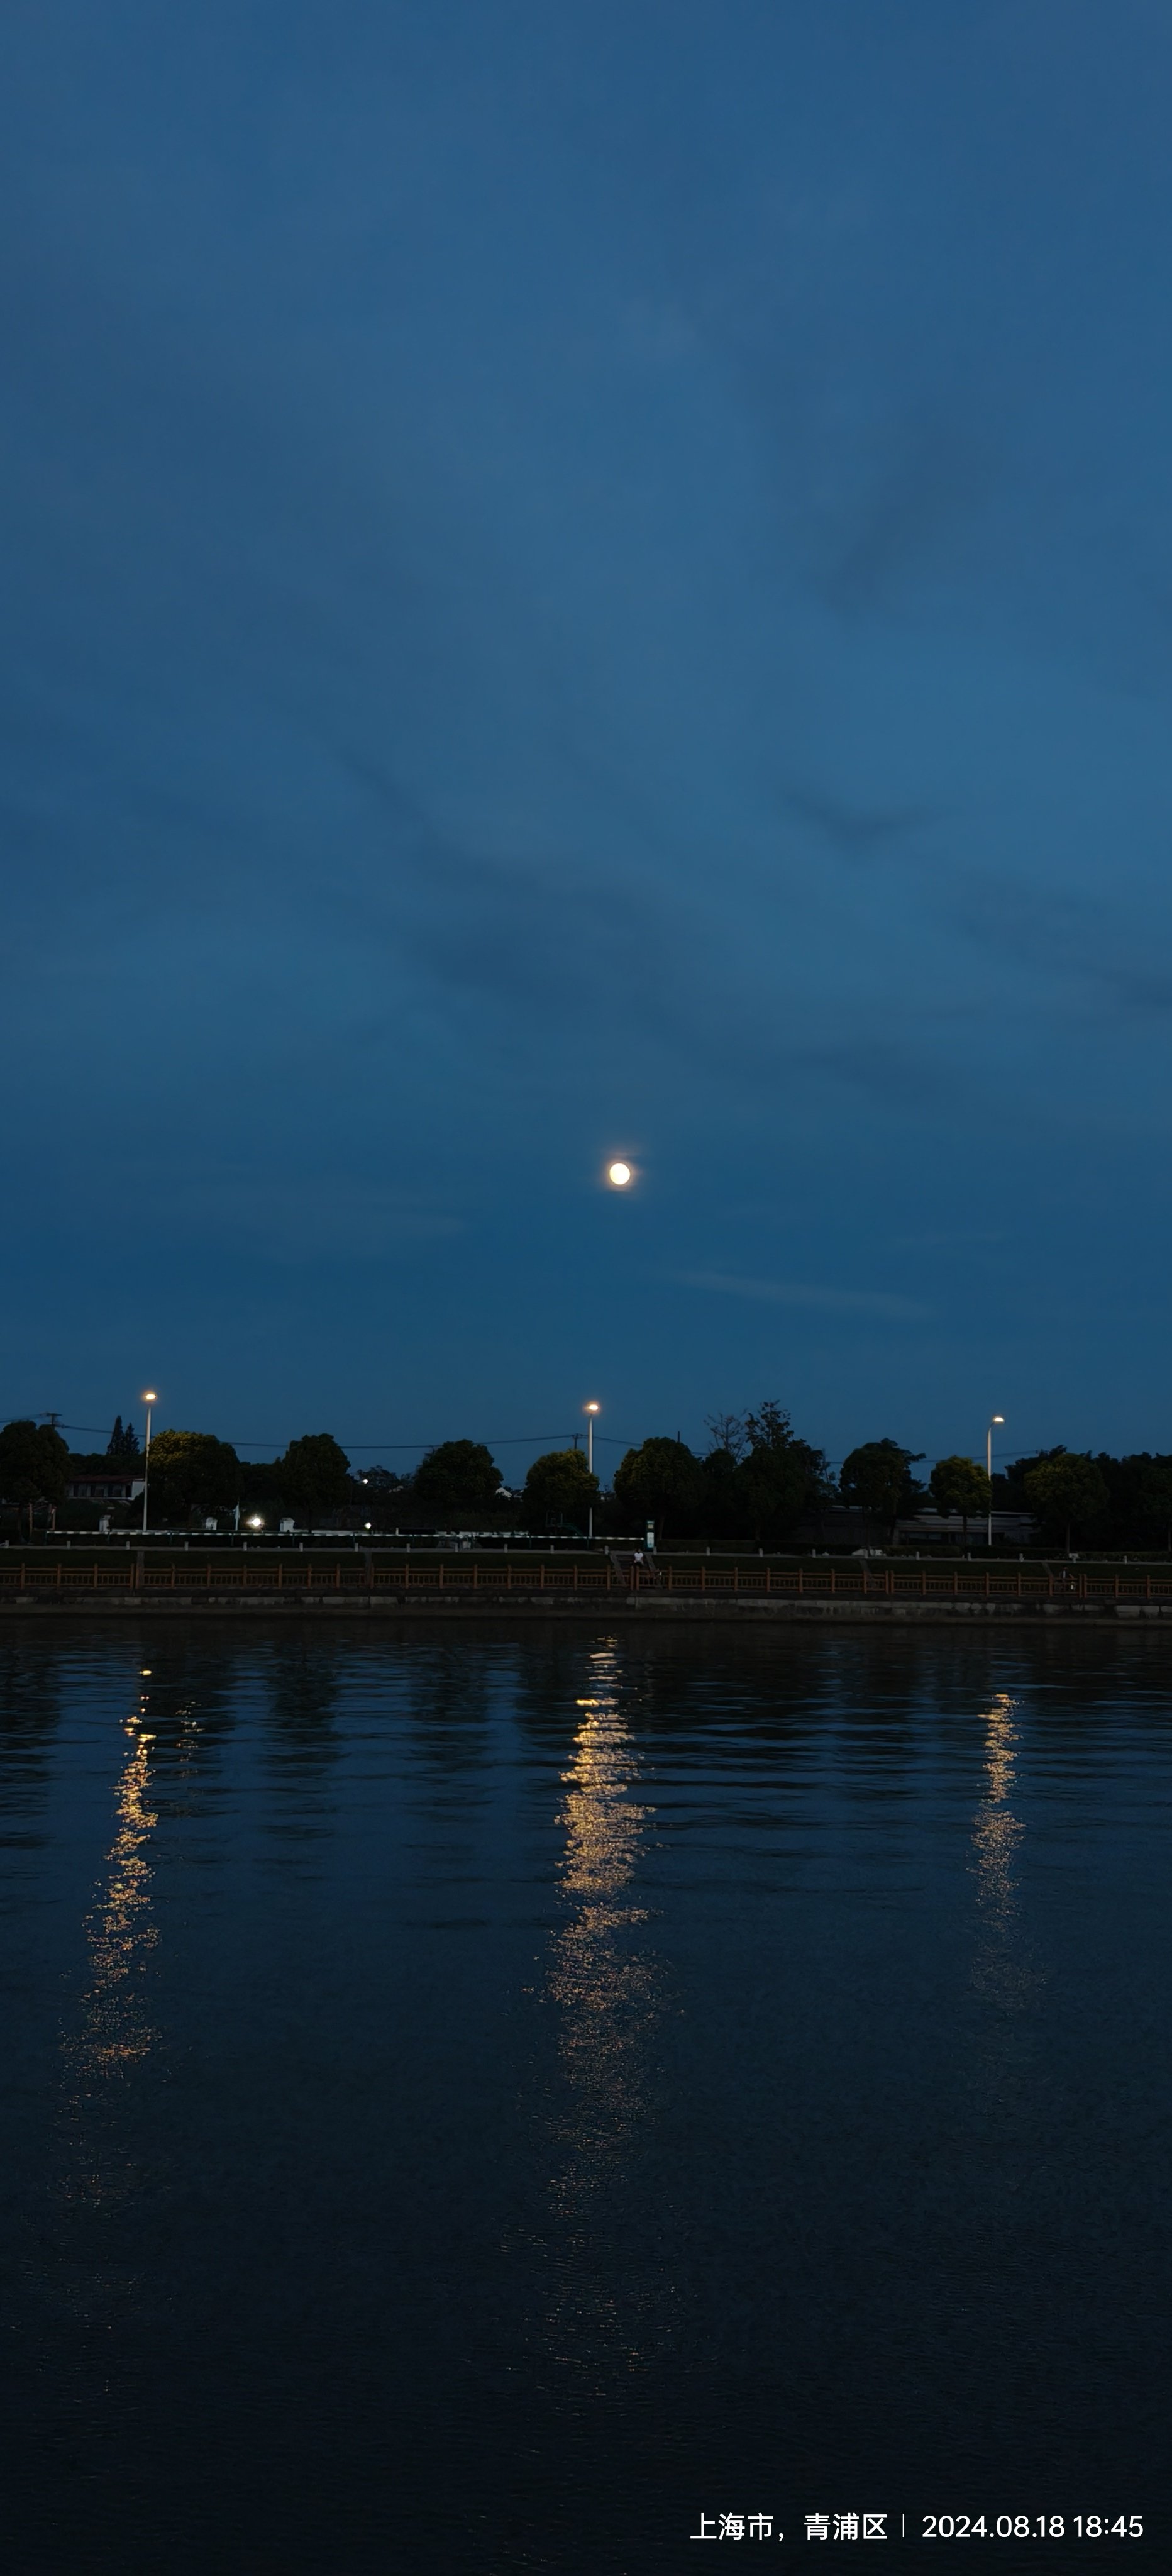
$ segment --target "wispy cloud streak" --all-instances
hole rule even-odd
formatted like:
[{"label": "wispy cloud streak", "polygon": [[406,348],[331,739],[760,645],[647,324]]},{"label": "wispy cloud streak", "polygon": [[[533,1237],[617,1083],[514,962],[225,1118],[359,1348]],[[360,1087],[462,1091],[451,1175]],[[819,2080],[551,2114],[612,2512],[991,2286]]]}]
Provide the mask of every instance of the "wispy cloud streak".
[{"label": "wispy cloud streak", "polygon": [[877,1291],[839,1289],[811,1284],[741,1277],[731,1274],[704,1271],[676,1273],[679,1283],[699,1290],[744,1299],[847,1316],[872,1315],[894,1321],[925,1321],[931,1310],[923,1304],[901,1295]]}]

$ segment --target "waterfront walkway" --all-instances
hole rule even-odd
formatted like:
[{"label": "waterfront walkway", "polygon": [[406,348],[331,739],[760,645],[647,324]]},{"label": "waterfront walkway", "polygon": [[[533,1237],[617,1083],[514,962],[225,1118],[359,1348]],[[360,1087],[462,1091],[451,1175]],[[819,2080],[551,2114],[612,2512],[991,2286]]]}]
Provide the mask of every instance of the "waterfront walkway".
[{"label": "waterfront walkway", "polygon": [[1158,1618],[1172,1614],[1172,1563],[950,1562],[677,1557],[619,1566],[605,1556],[395,1553],[369,1548],[216,1553],[149,1544],[125,1549],[62,1547],[0,1552],[0,1613],[276,1611],[283,1614],[467,1612],[634,1614],[645,1619],[763,1616],[808,1619],[907,1619],[1044,1616]]}]

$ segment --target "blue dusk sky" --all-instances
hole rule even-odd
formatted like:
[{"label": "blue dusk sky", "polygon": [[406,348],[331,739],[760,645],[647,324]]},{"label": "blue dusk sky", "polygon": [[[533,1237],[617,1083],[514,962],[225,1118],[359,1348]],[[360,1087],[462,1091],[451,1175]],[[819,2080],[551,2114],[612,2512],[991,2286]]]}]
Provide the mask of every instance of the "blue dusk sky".
[{"label": "blue dusk sky", "polygon": [[[4,1414],[56,1407],[81,1448],[153,1380],[163,1422],[216,1431],[252,1452],[328,1427],[366,1464],[453,1435],[489,1438],[512,1475],[598,1397],[612,1442],[675,1431],[702,1445],[704,1415],[773,1395],[833,1458],[866,1437],[976,1453],[996,1409],[1006,1454],[1043,1444],[1171,1449],[1169,1051],[1172,1034],[1172,20],[1158,0],[492,0],[10,0],[0,35],[4,189]],[[639,1167],[625,1197],[600,1183],[608,1154]]]}]

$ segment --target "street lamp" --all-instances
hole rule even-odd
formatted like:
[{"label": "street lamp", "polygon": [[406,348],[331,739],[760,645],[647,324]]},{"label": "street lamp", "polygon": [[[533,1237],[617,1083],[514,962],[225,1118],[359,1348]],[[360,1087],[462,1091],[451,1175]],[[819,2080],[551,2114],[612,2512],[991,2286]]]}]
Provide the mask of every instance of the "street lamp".
[{"label": "street lamp", "polygon": [[[594,1420],[600,1411],[600,1404],[592,1399],[584,1405],[583,1409],[587,1417],[588,1431],[588,1472],[593,1475],[593,1440]],[[593,1504],[591,1499],[588,1518],[588,1537],[592,1542],[593,1534]]]},{"label": "street lamp", "polygon": [[991,1550],[992,1538],[992,1500],[991,1491],[992,1469],[992,1431],[995,1426],[1004,1425],[1005,1417],[995,1413],[991,1418],[987,1430],[987,1479],[990,1487],[987,1529],[987,1545]]},{"label": "street lamp", "polygon": [[142,1529],[145,1537],[148,1524],[149,1460],[151,1438],[151,1419],[152,1409],[159,1399],[155,1390],[148,1390],[143,1392],[142,1400],[146,1407],[146,1430],[144,1462],[143,1509]]},{"label": "street lamp", "polygon": [[627,1188],[631,1183],[634,1176],[632,1167],[625,1159],[615,1159],[608,1164],[606,1177],[611,1187],[621,1190]]}]

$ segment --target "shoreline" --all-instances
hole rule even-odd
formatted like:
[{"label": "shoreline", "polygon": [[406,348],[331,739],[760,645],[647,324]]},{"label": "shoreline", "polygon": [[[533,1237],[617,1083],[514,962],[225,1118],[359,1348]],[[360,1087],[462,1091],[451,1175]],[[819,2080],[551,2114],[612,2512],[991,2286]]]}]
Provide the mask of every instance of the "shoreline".
[{"label": "shoreline", "polygon": [[60,1592],[37,1588],[0,1593],[0,1621],[45,1622],[211,1619],[300,1621],[312,1624],[343,1618],[369,1622],[567,1620],[595,1626],[618,1619],[643,1624],[754,1624],[909,1627],[983,1624],[1166,1626],[1172,1635],[1172,1602],[1123,1601],[1106,1598],[1040,1600],[972,1596],[925,1598],[878,1597],[846,1599],[740,1594],[696,1598],[651,1592],[613,1592],[592,1599],[551,1590],[491,1592],[482,1584],[476,1592],[413,1594],[388,1589],[291,1595],[289,1591],[140,1590]]}]

